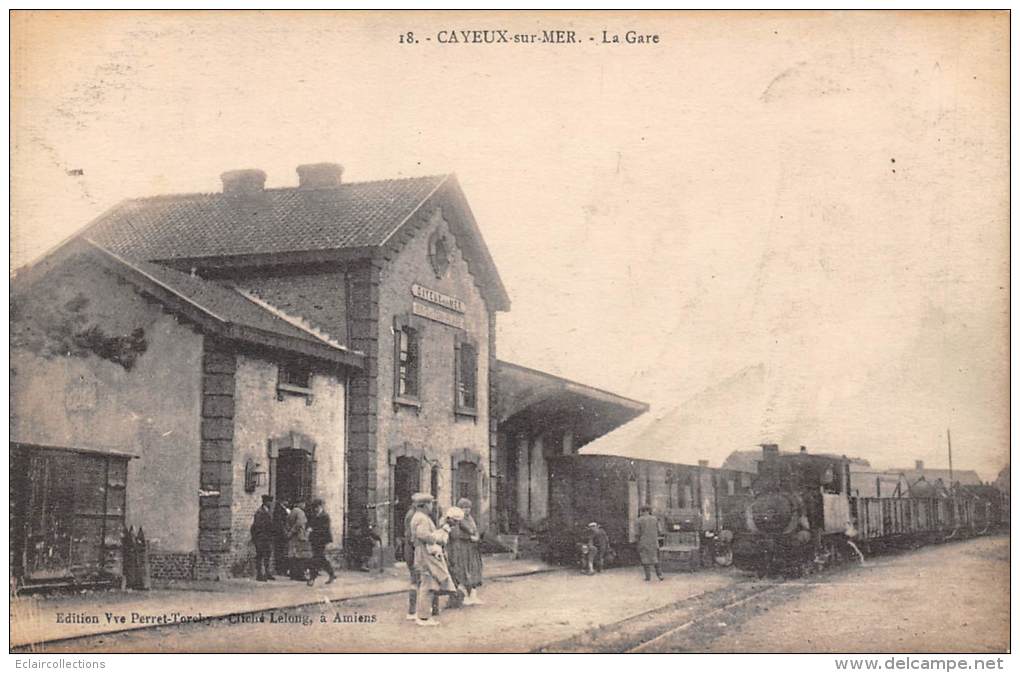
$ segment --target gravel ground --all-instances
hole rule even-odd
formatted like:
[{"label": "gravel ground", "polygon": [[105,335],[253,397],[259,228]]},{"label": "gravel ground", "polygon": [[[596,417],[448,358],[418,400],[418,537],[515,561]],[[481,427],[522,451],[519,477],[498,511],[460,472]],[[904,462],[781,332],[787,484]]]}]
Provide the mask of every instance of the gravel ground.
[{"label": "gravel ground", "polygon": [[656,642],[649,652],[697,651],[701,652],[922,653],[971,652],[1007,652],[1009,648],[1009,537],[999,536],[949,543],[902,554],[876,557],[863,566],[856,566],[783,584],[773,591],[730,610],[718,619],[711,619]]}]

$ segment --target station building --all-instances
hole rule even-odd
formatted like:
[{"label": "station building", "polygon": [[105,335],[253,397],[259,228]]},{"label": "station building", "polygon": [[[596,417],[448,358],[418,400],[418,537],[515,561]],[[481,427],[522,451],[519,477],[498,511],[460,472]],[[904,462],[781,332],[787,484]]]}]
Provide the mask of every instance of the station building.
[{"label": "station building", "polygon": [[382,536],[385,556],[394,558],[411,492],[431,491],[442,508],[468,496],[483,529],[503,533],[541,515],[540,497],[521,498],[528,488],[541,491],[541,454],[571,450],[647,409],[641,403],[496,360],[496,316],[511,303],[460,186],[452,175],[356,183],[345,183],[337,163],[298,166],[298,187],[266,189],[262,170],[228,171],[221,192],[133,199],[118,205],[13,279],[11,331],[12,573],[24,582],[55,582],[119,575],[123,527],[143,528],[149,542],[152,575],[164,578],[218,578],[247,572],[253,552],[247,527],[263,493],[286,501],[322,497],[335,526],[332,553],[340,555],[348,532],[371,523]]}]

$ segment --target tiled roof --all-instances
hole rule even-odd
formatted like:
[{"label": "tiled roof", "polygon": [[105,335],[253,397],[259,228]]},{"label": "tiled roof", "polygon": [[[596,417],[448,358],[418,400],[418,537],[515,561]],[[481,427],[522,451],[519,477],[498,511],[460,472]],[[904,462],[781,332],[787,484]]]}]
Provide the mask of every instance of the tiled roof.
[{"label": "tiled roof", "polygon": [[175,293],[208,313],[212,316],[227,322],[281,335],[314,342],[329,343],[313,334],[277,316],[253,302],[234,289],[217,283],[213,281],[191,276],[158,264],[134,261],[130,264]]},{"label": "tiled roof", "polygon": [[126,258],[148,260],[278,253],[378,246],[386,240],[448,176],[437,176],[343,184],[331,189],[270,188],[254,196],[241,197],[219,193],[163,196],[130,200],[120,205],[90,227],[87,236],[102,247]]},{"label": "tiled roof", "polygon": [[241,334],[268,335],[284,339],[274,344],[286,348],[288,343],[294,345],[303,343],[308,345],[297,350],[313,353],[333,352],[345,354],[344,359],[355,361],[361,356],[347,359],[346,354],[356,355],[326,335],[302,324],[302,320],[270,306],[264,301],[253,301],[236,288],[196,276],[189,275],[156,263],[125,259],[86,239],[97,250],[103,254],[137,282],[145,284],[186,303],[192,309],[214,321],[227,331],[240,327]]}]

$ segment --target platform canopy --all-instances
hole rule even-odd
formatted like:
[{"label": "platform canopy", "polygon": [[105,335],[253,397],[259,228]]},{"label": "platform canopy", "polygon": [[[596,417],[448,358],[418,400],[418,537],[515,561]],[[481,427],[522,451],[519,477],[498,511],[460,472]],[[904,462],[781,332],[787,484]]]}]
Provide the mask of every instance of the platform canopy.
[{"label": "platform canopy", "polygon": [[547,373],[505,361],[498,361],[496,373],[497,396],[496,417],[501,431],[512,432],[521,431],[540,432],[545,428],[568,428],[572,430],[575,449],[611,431],[648,411],[648,404]]}]

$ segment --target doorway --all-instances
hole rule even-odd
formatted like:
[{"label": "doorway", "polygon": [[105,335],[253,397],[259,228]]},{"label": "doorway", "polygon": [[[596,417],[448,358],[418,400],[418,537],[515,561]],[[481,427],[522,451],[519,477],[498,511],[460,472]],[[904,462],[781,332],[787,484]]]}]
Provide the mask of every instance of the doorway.
[{"label": "doorway", "polygon": [[393,515],[393,546],[398,548],[398,558],[402,558],[402,546],[406,531],[404,527],[406,513],[411,508],[411,496],[420,490],[420,463],[417,458],[402,456],[396,459],[393,470],[394,500]]},{"label": "doorway", "polygon": [[276,500],[290,504],[301,501],[307,503],[313,496],[314,477],[313,472],[314,462],[309,454],[301,449],[281,449],[276,463]]}]

